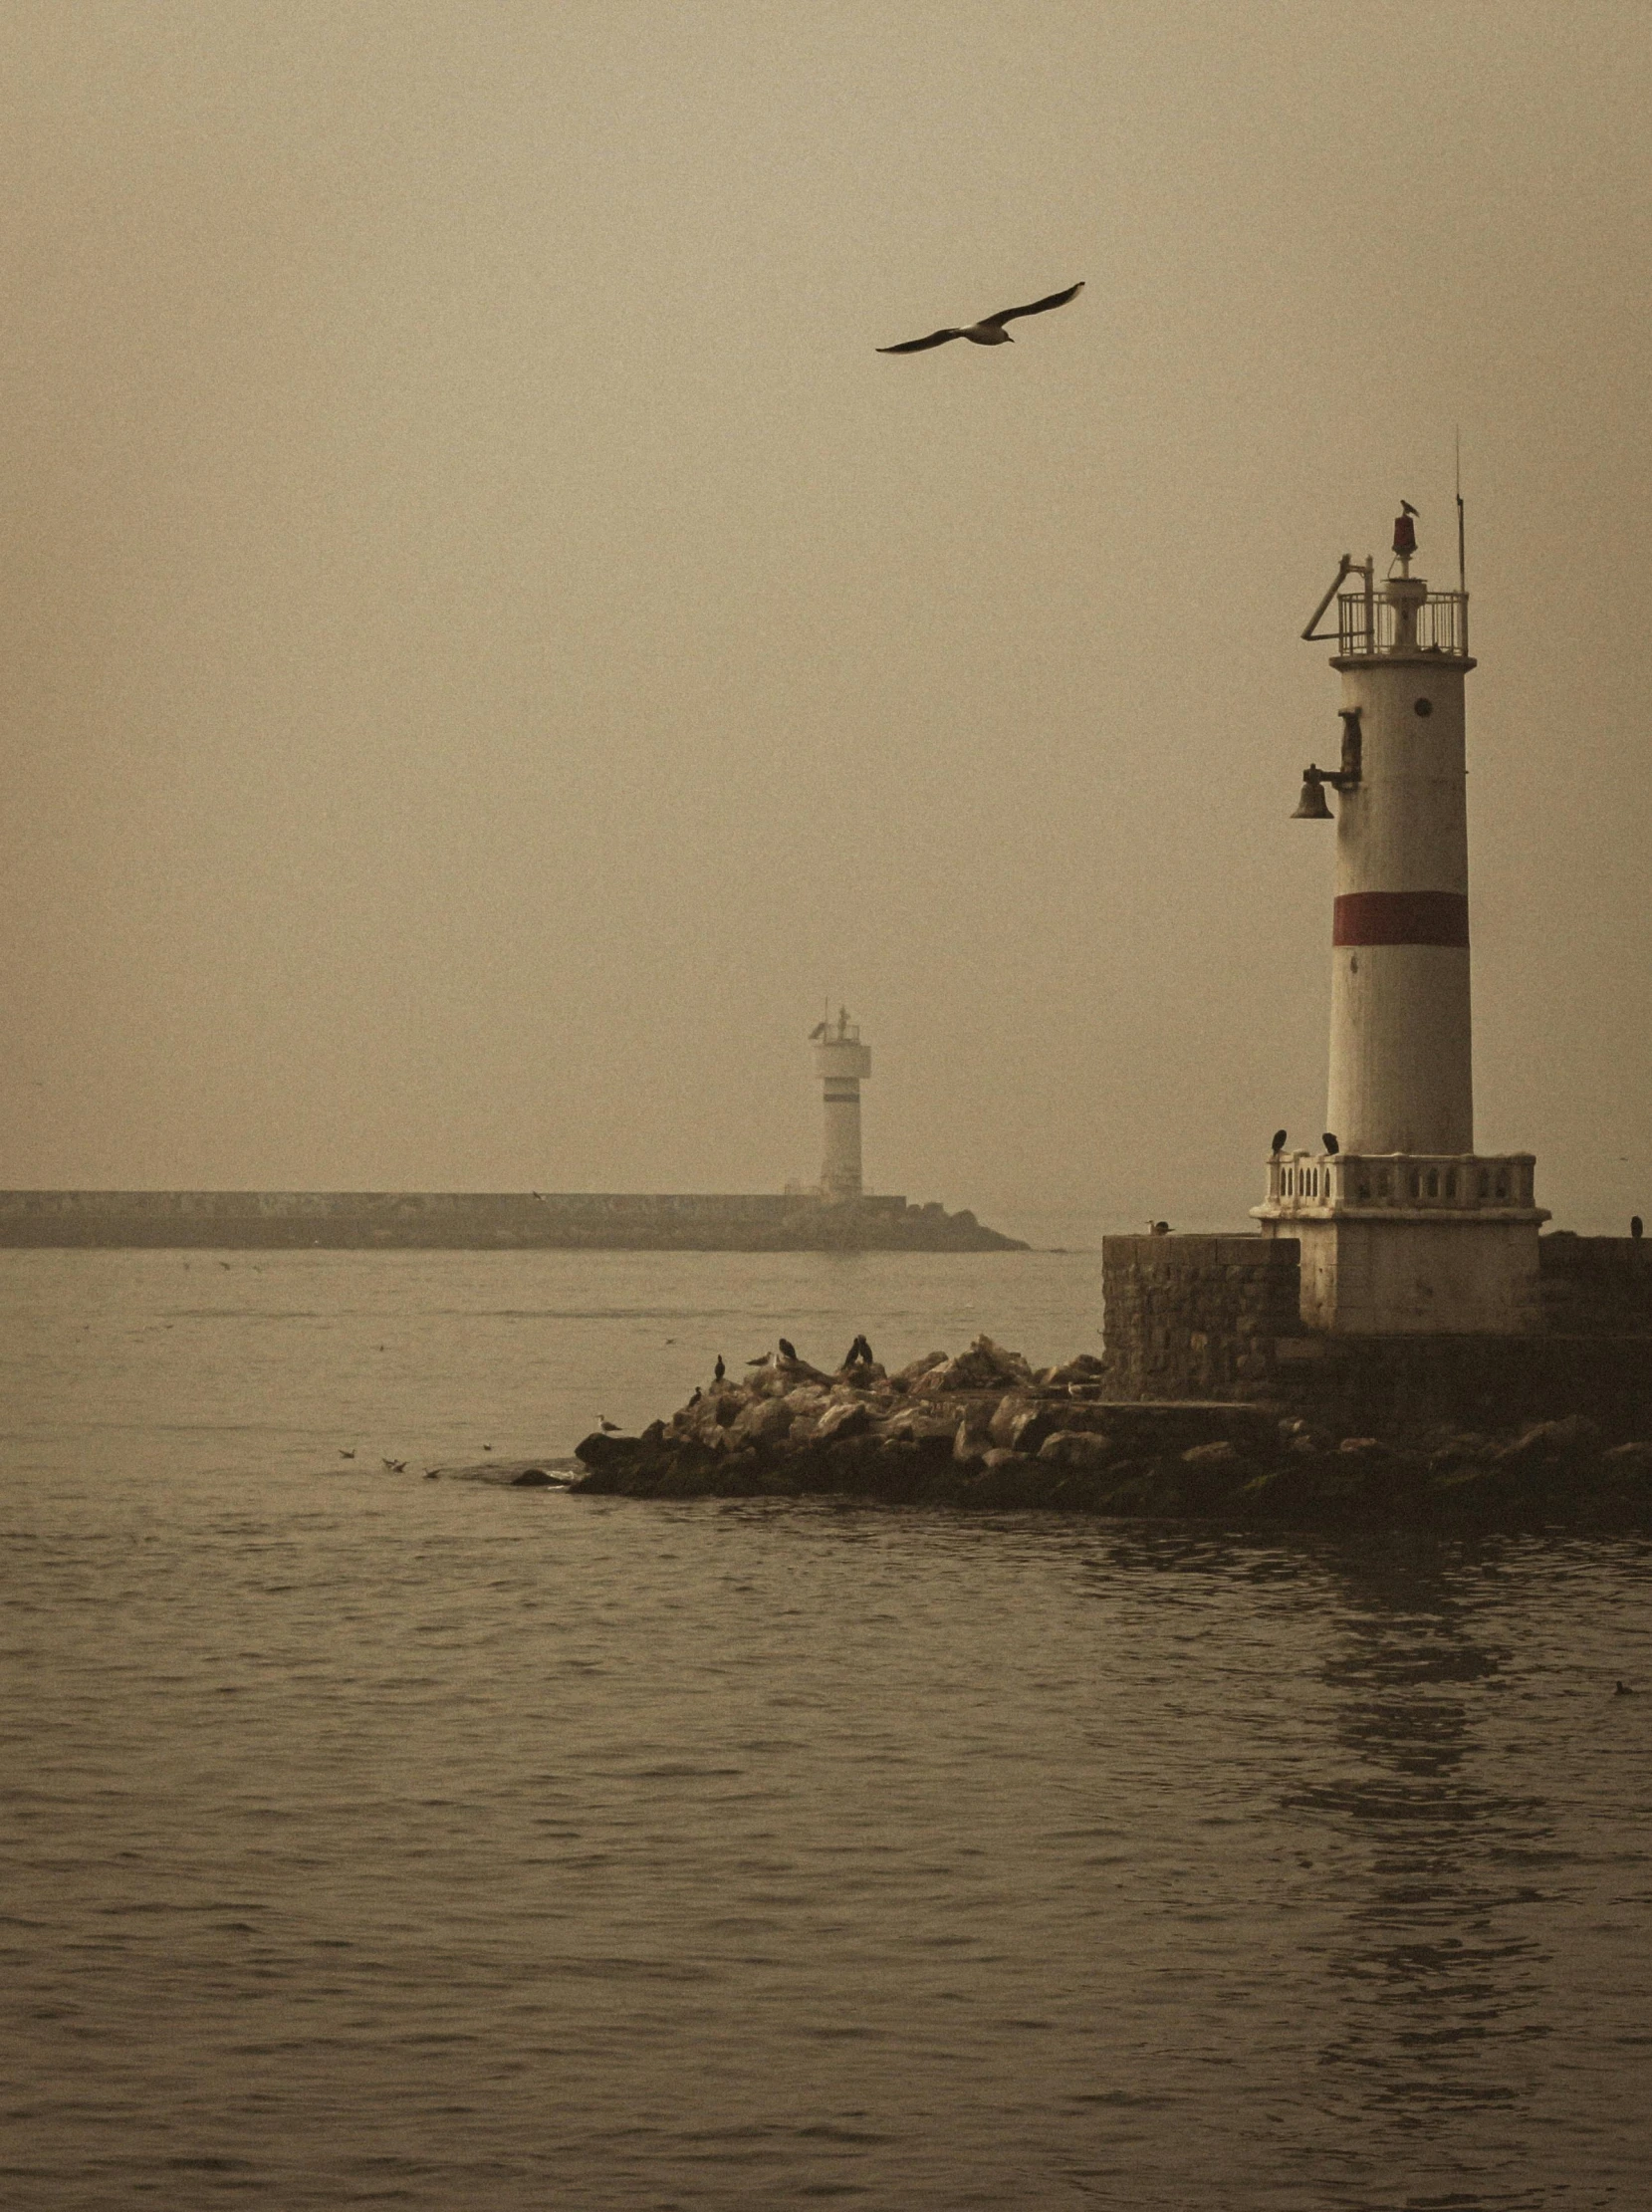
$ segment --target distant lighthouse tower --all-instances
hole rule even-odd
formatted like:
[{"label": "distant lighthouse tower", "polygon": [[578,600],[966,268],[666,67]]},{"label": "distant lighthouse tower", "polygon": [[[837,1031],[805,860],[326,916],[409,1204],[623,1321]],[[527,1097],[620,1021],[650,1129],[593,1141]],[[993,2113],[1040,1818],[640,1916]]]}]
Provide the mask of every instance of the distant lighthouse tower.
[{"label": "distant lighthouse tower", "polygon": [[835,1023],[826,1020],[812,1033],[816,1071],[824,1083],[825,1150],[821,1184],[822,1196],[829,1201],[856,1201],[863,1195],[859,1084],[871,1071],[870,1050],[860,1042],[859,1026],[850,1022],[842,1006]]},{"label": "distant lighthouse tower", "polygon": [[1537,1328],[1537,1227],[1548,1215],[1534,1205],[1532,1154],[1485,1157],[1474,1153],[1464,684],[1469,670],[1467,589],[1436,594],[1410,572],[1416,546],[1413,510],[1405,506],[1395,524],[1391,573],[1379,590],[1372,561],[1343,556],[1336,580],[1302,634],[1311,639],[1333,596],[1338,604],[1337,651],[1330,664],[1342,673],[1340,762],[1335,770],[1306,769],[1296,820],[1331,820],[1324,788],[1338,792],[1327,1127],[1332,1144],[1273,1156],[1266,1202],[1254,1210],[1264,1233],[1300,1239],[1303,1319],[1314,1328],[1352,1334],[1523,1332]]}]

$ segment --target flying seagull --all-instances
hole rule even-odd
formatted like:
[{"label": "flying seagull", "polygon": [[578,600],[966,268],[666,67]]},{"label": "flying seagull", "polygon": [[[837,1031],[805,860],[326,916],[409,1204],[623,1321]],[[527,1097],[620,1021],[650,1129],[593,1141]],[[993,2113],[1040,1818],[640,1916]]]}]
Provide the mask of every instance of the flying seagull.
[{"label": "flying seagull", "polygon": [[1083,280],[1066,289],[1024,306],[1006,308],[970,326],[940,329],[926,337],[876,350],[885,354],[907,354],[930,349],[960,338],[982,346],[996,346],[1014,342],[1004,326],[1015,319],[1042,313],[1068,304],[1083,288]]}]

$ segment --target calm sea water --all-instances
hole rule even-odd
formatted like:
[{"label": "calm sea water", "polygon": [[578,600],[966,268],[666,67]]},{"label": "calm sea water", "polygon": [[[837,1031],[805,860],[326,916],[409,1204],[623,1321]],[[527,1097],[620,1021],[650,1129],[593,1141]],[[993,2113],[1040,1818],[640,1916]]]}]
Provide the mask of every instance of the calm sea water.
[{"label": "calm sea water", "polygon": [[786,1331],[806,1352],[838,1354],[859,1328],[894,1358],[989,1331],[1041,1358],[1094,1347],[1097,1261],[1081,1255],[932,1257],[0,1253],[4,1856],[0,1889],[0,2203],[20,2207],[768,2207],[840,2199],[875,2207],[1629,2208],[1651,2198],[1652,1558],[1644,1544],[1288,1539],[1040,1516],[986,1520],[826,1504],[663,1505],[424,1481],[426,1464],[564,1450],[602,1413],[629,1426],[677,1403],[720,1350],[736,1364]]}]

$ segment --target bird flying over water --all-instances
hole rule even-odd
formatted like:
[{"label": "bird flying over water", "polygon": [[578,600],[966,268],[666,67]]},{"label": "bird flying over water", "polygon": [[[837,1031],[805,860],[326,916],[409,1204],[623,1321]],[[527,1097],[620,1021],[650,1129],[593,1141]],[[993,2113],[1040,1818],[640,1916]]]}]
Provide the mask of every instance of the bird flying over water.
[{"label": "bird flying over water", "polygon": [[1074,299],[1084,286],[1082,280],[1068,288],[1024,306],[1006,308],[969,326],[944,328],[925,337],[876,350],[884,354],[907,354],[930,349],[956,339],[964,339],[981,346],[996,346],[1014,342],[1004,326],[1011,321],[1062,307]]}]

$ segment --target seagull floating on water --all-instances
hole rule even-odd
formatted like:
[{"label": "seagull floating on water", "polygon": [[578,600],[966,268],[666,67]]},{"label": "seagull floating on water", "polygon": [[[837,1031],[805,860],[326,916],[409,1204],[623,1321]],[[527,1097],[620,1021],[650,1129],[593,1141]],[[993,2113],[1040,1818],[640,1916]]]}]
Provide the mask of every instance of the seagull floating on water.
[{"label": "seagull floating on water", "polygon": [[1082,280],[1066,289],[1024,306],[1006,308],[969,326],[941,329],[925,337],[876,350],[884,354],[908,354],[930,349],[956,339],[964,339],[981,346],[997,346],[1014,342],[1004,326],[1011,321],[1055,309],[1069,303],[1084,288]]}]

